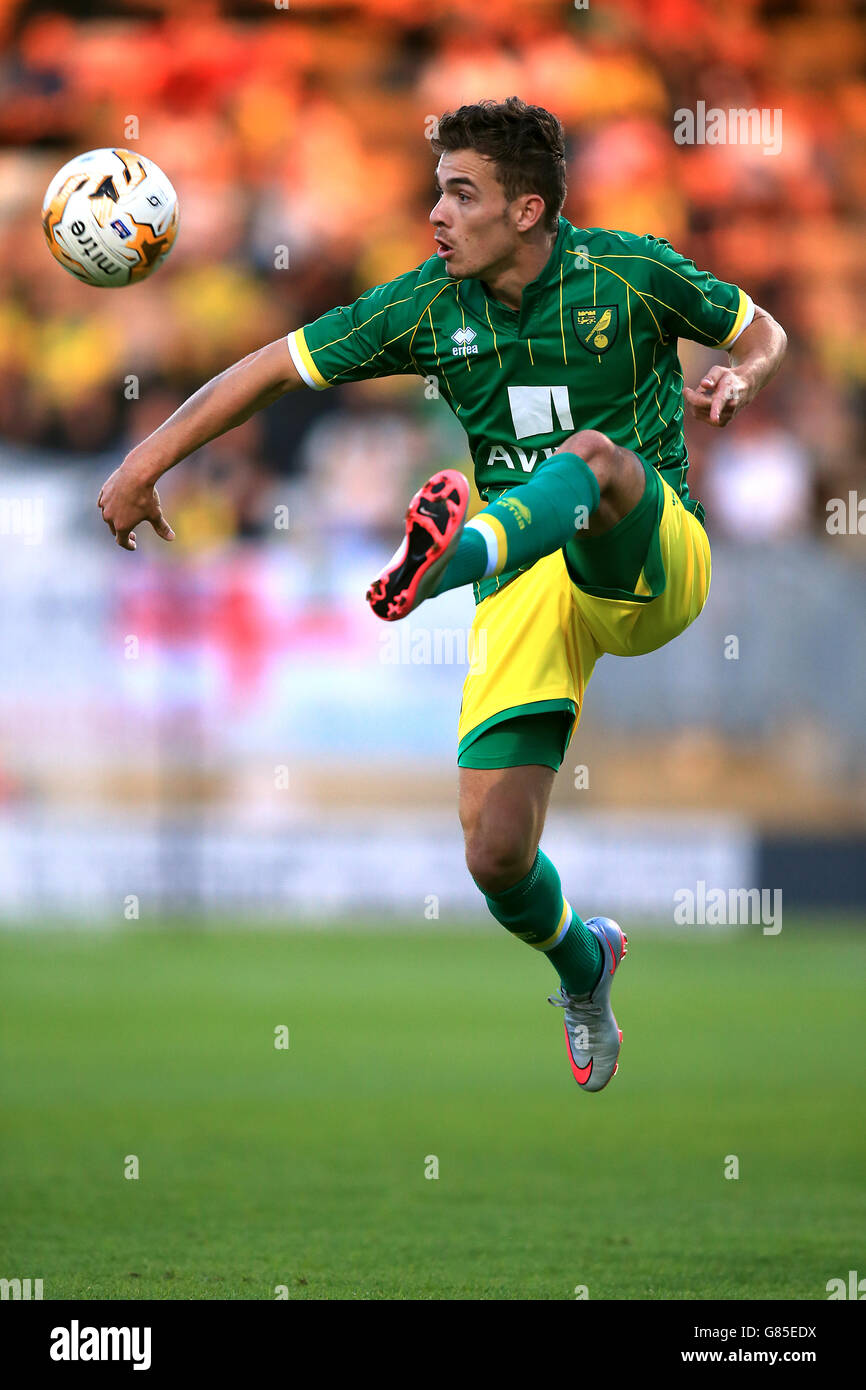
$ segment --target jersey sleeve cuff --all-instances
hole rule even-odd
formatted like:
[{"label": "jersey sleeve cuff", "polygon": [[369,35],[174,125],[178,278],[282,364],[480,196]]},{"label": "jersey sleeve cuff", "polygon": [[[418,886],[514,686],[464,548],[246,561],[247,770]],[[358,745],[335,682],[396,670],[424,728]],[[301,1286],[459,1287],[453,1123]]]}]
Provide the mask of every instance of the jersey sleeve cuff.
[{"label": "jersey sleeve cuff", "polygon": [[303,329],[298,329],[288,334],[287,341],[290,354],[293,362],[300,376],[309,387],[316,390],[322,390],[328,387],[330,383],[324,378],[315,365],[305,340]]},{"label": "jersey sleeve cuff", "polygon": [[729,349],[743,332],[752,322],[755,311],[753,301],[744,291],[740,290],[740,301],[738,311],[732,329],[726,338],[718,344],[719,349]]}]

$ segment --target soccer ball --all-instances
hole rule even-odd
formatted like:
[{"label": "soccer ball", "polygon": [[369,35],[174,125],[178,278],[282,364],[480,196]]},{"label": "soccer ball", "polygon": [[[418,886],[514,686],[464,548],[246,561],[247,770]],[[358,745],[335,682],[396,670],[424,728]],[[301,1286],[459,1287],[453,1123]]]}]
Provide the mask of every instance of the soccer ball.
[{"label": "soccer ball", "polygon": [[153,273],[169,254],[177,234],[179,215],[176,192],[160,168],[143,156],[124,149],[104,148],[83,153],[62,166],[49,185],[43,204],[43,226],[50,252],[69,273],[88,284],[101,287],[121,287],[141,280]]}]

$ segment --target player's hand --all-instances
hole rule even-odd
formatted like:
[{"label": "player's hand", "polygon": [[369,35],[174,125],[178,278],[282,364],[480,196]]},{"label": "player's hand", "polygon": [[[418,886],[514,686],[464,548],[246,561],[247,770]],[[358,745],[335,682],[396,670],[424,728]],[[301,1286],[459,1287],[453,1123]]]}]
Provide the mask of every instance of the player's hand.
[{"label": "player's hand", "polygon": [[175,540],[175,534],[162,512],[158,492],[153,484],[142,479],[126,460],[103,484],[97,502],[105,522],[114,536],[118,545],[128,550],[136,550],[135,526],[144,521],[149,522],[160,537],[167,541]]},{"label": "player's hand", "polygon": [[738,411],[751,400],[753,394],[747,380],[733,368],[717,365],[710,368],[696,390],[687,387],[683,387],[683,396],[690,406],[694,417],[714,427],[722,428],[730,422]]}]

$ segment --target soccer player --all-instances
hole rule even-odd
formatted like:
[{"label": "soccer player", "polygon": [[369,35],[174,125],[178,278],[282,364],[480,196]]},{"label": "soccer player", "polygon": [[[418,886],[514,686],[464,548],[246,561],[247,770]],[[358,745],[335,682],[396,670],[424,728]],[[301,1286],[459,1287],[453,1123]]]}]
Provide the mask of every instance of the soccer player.
[{"label": "soccer player", "polygon": [[[581,919],[564,896],[558,871],[539,846],[552,784],[580,717],[585,689],[598,656],[644,654],[674,639],[701,613],[709,591],[711,560],[701,506],[689,496],[682,401],[707,425],[724,428],[776,373],[787,345],[783,329],[739,288],[712,277],[654,236],[573,226],[561,214],[565,193],[564,133],[555,115],[514,98],[465,106],[441,119],[435,141],[439,198],[430,215],[437,250],[426,262],[245,358],[206,385],[124,460],[103,486],[98,504],[119,545],[135,549],[134,527],[146,519],[166,541],[173,537],[154,486],[165,470],[287,391],[408,373],[437,378],[442,395],[466,431],[484,509],[466,523],[469,488],[463,474],[449,469],[431,479],[410,502],[404,542],[367,593],[374,612],[392,622],[435,594],[473,582],[477,605],[473,635],[484,634],[486,660],[467,675],[459,723],[460,811],[469,871],[498,922],[551,961],[561,983],[550,1002],[563,1007],[569,1065],[581,1090],[600,1091],[616,1072],[622,1036],[610,1007],[610,984],[626,950],[626,934],[608,918]],[[729,365],[711,367],[695,389],[685,386],[676,351],[680,336],[727,352]]]}]

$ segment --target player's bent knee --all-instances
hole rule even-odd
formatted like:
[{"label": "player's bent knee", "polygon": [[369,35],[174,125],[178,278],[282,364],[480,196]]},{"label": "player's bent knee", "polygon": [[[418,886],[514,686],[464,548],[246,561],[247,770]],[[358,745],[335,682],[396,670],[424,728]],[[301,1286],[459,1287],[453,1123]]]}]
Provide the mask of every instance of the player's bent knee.
[{"label": "player's bent knee", "polygon": [[607,436],[597,430],[581,430],[568,438],[557,452],[566,452],[574,454],[583,460],[595,476],[602,494],[614,482],[622,466],[624,452]]},{"label": "player's bent knee", "polygon": [[643,464],[634,452],[617,445],[605,435],[596,430],[583,430],[571,436],[560,449],[580,456],[594,474],[602,502],[614,508],[613,514],[607,516],[608,526],[626,515],[639,500],[645,488],[645,476]]},{"label": "player's bent knee", "polygon": [[591,464],[593,460],[612,456],[616,452],[617,447],[610,438],[599,431],[590,429],[578,431],[567,439],[559,448],[558,452],[570,452],[576,454],[587,462]]},{"label": "player's bent knee", "polygon": [[489,895],[501,893],[512,887],[528,874],[535,859],[536,847],[511,837],[499,839],[489,838],[482,839],[466,838],[466,862],[471,876],[481,891]]}]

